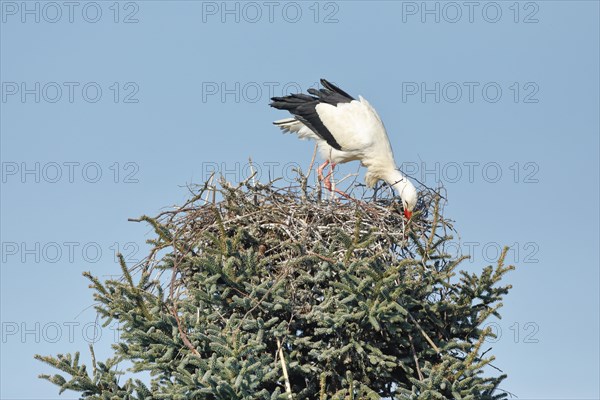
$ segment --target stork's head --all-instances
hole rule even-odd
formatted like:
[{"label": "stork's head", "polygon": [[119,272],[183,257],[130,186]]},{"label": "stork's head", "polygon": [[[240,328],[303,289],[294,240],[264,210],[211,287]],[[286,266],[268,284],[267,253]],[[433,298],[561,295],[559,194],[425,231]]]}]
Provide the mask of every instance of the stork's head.
[{"label": "stork's head", "polygon": [[400,197],[403,203],[404,215],[407,219],[410,219],[413,211],[417,203],[418,195],[415,187],[406,176],[403,175],[399,170],[390,168],[386,170],[380,175],[394,190]]},{"label": "stork's head", "polygon": [[416,189],[412,184],[404,186],[404,189],[400,195],[402,200],[404,212],[404,216],[408,219],[410,219],[413,211],[416,205],[418,197]]}]

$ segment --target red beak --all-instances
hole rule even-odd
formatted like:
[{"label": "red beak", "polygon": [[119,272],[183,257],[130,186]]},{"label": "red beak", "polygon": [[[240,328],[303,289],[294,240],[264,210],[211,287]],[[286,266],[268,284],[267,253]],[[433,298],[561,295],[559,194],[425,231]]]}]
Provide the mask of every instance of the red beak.
[{"label": "red beak", "polygon": [[404,216],[407,218],[405,219],[410,219],[412,215],[412,212],[405,209],[404,212]]}]

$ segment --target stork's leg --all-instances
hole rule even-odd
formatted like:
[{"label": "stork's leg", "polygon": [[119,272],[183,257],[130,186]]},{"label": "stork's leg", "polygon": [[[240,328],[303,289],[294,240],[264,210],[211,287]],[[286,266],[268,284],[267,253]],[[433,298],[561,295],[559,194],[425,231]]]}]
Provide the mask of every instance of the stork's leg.
[{"label": "stork's leg", "polygon": [[348,194],[336,188],[332,185],[331,178],[332,177],[334,172],[334,168],[336,167],[337,163],[331,163],[330,172],[324,179],[324,185],[329,191],[334,192],[350,200],[351,200],[355,201],[355,199],[353,198]]},{"label": "stork's leg", "polygon": [[326,160],[325,162],[318,167],[317,172],[319,181],[323,181],[325,179],[323,176],[323,171],[329,163],[329,160]]},{"label": "stork's leg", "polygon": [[324,178],[324,184],[326,188],[330,191],[333,191],[332,187],[331,178],[333,175],[335,166],[338,164],[334,163],[331,163],[330,169],[330,173]]},{"label": "stork's leg", "polygon": [[331,177],[334,173],[334,169],[337,163],[331,163],[331,169],[328,175],[323,177],[323,170],[330,164],[330,160],[326,160],[325,162],[318,167],[317,172],[319,181],[323,181],[325,188],[330,191],[337,193],[342,196],[350,200],[357,201],[348,194],[338,189],[332,188]]},{"label": "stork's leg", "polygon": [[359,200],[352,197],[348,194],[336,188],[332,188],[331,177],[334,171],[334,169],[337,163],[331,163],[331,169],[329,174],[325,178],[323,175],[323,171],[330,163],[329,159],[325,161],[325,162],[318,167],[317,172],[319,181],[323,181],[325,186],[328,190],[336,193],[368,209],[372,209],[365,205]]}]

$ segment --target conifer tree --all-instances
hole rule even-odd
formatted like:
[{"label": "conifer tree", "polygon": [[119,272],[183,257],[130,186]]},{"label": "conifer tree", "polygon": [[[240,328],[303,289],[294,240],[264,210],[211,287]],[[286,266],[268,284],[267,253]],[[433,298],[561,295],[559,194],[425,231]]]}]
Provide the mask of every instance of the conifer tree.
[{"label": "conifer tree", "polygon": [[[102,281],[88,273],[97,309],[105,327],[117,319],[123,328],[112,358],[98,363],[93,356],[91,372],[79,362],[79,354],[35,357],[59,369],[63,374],[39,376],[59,386],[61,394],[66,389],[80,392],[83,399],[407,399],[503,399],[507,394],[498,388],[505,375],[485,376],[483,369],[495,359],[482,347],[493,332],[482,327],[489,316],[496,316],[510,285],[501,285],[501,279],[512,267],[503,265],[506,248],[495,266],[486,266],[478,275],[457,270],[464,257],[446,253],[453,227],[443,215],[443,198],[432,190],[423,190],[415,215],[408,222],[402,215],[401,202],[392,196],[364,201],[329,201],[321,199],[321,191],[308,187],[303,175],[298,186],[283,188],[245,181],[234,187],[226,181],[214,186],[206,182],[185,205],[152,218],[143,215],[139,220],[150,224],[156,233],[150,254],[138,265],[128,266],[120,256],[122,278]],[[131,362],[128,380],[120,383],[117,364]],[[149,383],[134,378],[142,370],[152,374]]]}]

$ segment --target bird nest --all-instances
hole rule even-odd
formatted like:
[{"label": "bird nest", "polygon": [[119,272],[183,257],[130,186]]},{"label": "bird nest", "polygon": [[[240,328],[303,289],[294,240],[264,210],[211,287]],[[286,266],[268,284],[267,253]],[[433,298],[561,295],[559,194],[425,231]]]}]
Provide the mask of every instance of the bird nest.
[{"label": "bird nest", "polygon": [[[273,265],[304,256],[312,256],[331,263],[348,261],[347,245],[340,246],[340,242],[369,238],[367,242],[354,246],[351,257],[377,257],[380,261],[391,263],[416,256],[423,241],[430,241],[432,234],[442,238],[452,226],[440,216],[444,198],[438,191],[423,187],[419,192],[419,200],[410,221],[404,217],[402,201],[385,185],[373,191],[359,185],[353,188],[352,193],[363,191],[360,196],[347,199],[325,190],[318,183],[314,186],[308,185],[308,178],[299,172],[297,183],[279,188],[276,180],[265,183],[253,182],[253,176],[235,185],[222,179],[214,183],[212,178],[203,185],[192,187],[193,197],[176,209],[164,211],[154,218],[144,217],[133,221],[146,221],[152,224],[160,238],[150,243],[155,245],[150,255],[138,266],[148,272],[161,264],[160,250],[168,248],[173,259],[168,268],[178,269],[182,277],[194,272],[176,263],[188,256],[197,256],[220,246],[237,246],[241,249],[252,249],[261,257],[268,257]],[[175,280],[170,283],[178,288],[186,283],[181,280]],[[432,229],[432,225],[441,226],[443,231]]]}]

